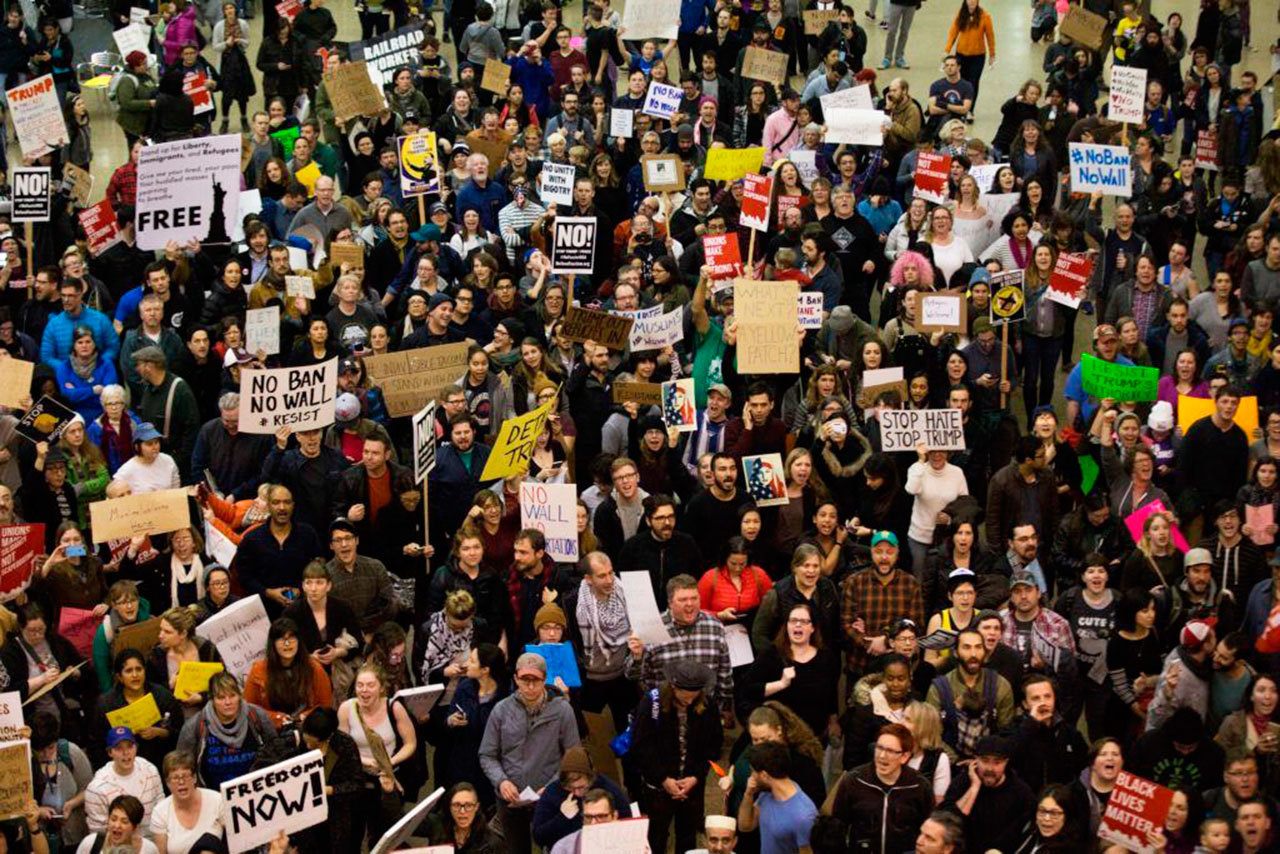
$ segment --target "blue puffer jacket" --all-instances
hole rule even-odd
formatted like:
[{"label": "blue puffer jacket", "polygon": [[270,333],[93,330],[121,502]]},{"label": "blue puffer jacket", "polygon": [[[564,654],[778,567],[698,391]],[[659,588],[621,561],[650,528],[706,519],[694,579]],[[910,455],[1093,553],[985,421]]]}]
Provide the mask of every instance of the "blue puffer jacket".
[{"label": "blue puffer jacket", "polygon": [[61,394],[83,419],[87,425],[104,413],[98,395],[94,392],[94,388],[118,383],[118,374],[111,363],[99,357],[89,380],[85,380],[76,374],[71,366],[70,360],[59,362],[56,367],[57,382]]}]

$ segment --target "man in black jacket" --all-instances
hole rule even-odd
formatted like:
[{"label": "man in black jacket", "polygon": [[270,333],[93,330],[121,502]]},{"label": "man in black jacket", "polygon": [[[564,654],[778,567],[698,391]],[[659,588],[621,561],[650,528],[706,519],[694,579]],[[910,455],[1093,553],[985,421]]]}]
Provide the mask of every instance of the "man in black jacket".
[{"label": "man in black jacket", "polygon": [[291,427],[286,425],[277,432],[274,445],[264,461],[261,480],[265,482],[283,484],[298,498],[294,518],[316,530],[325,530],[332,516],[331,507],[339,478],[349,467],[344,455],[335,448],[325,446],[322,441],[323,430],[319,428],[296,433],[297,447],[287,450],[290,435],[294,435]]},{"label": "man in black jacket", "polygon": [[390,448],[384,437],[371,435],[365,438],[361,463],[352,466],[341,475],[331,507],[331,517],[344,517],[355,523],[360,539],[366,544],[365,551],[367,555],[386,562],[385,554],[386,546],[393,538],[379,524],[379,514],[398,498],[394,486],[402,473],[408,474],[407,468],[391,461],[389,457]]},{"label": "man in black jacket", "polygon": [[943,808],[960,816],[965,828],[965,837],[972,839],[983,839],[985,848],[1006,851],[1016,851],[1027,822],[1031,817],[1035,806],[1035,794],[1008,766],[1014,749],[1009,739],[989,734],[978,743],[975,760],[967,773],[955,775],[943,803]]},{"label": "man in black jacket", "polygon": [[1032,674],[1025,679],[1022,688],[1024,696],[1022,703],[1025,714],[1019,721],[1013,735],[1014,751],[1012,764],[1019,777],[1035,791],[1041,791],[1048,783],[1067,784],[1074,781],[1088,760],[1088,747],[1080,731],[1058,714],[1055,684],[1049,676],[1042,674]]},{"label": "man in black jacket", "polygon": [[646,571],[650,574],[656,601],[663,601],[667,582],[676,575],[686,573],[699,577],[705,568],[701,552],[694,537],[676,529],[676,504],[670,496],[658,494],[643,499],[644,521],[639,531],[625,542],[618,558],[618,572]]}]

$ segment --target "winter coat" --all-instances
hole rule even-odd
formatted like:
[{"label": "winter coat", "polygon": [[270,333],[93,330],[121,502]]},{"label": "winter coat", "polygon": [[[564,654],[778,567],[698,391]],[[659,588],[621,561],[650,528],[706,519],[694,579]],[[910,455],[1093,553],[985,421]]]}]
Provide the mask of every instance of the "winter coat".
[{"label": "winter coat", "polygon": [[98,356],[91,379],[85,381],[72,370],[70,360],[60,361],[56,367],[57,383],[62,396],[88,424],[101,415],[103,411],[98,395],[93,390],[95,386],[102,387],[119,382],[115,367],[108,361]]}]

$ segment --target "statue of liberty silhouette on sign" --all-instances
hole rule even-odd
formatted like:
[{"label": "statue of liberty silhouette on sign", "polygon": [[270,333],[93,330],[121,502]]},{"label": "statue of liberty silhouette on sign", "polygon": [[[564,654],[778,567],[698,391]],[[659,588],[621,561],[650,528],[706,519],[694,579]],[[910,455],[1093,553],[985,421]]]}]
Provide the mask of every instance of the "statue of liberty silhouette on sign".
[{"label": "statue of liberty silhouette on sign", "polygon": [[209,230],[203,242],[206,245],[230,243],[230,237],[226,229],[226,221],[224,209],[225,200],[227,193],[222,187],[218,180],[214,179],[212,185],[214,196],[214,202],[209,219]]}]

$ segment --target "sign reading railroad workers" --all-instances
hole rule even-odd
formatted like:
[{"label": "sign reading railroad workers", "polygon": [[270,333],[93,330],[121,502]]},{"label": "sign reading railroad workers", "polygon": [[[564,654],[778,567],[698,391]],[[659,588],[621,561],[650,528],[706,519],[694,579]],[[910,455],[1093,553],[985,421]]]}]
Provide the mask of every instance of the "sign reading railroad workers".
[{"label": "sign reading railroad workers", "polygon": [[416,70],[419,64],[419,47],[423,38],[423,23],[416,23],[378,37],[350,44],[351,60],[364,60],[368,66],[370,77],[383,88],[390,86],[395,70],[400,67],[408,67]]},{"label": "sign reading railroad workers", "polygon": [[324,757],[317,749],[294,758],[254,771],[221,784],[221,793],[226,806],[226,829],[229,853],[238,854],[266,845],[281,832],[294,833],[327,821],[329,812],[324,783]]},{"label": "sign reading railroad workers", "polygon": [[553,229],[554,238],[551,256],[553,274],[580,274],[591,275],[593,268],[593,261],[595,253],[597,222],[594,217],[570,217],[556,216]]},{"label": "sign reading railroad workers", "polygon": [[241,371],[239,431],[251,434],[275,434],[281,426],[289,426],[296,432],[321,428],[333,424],[338,361],[336,357],[321,364],[275,369]]}]

